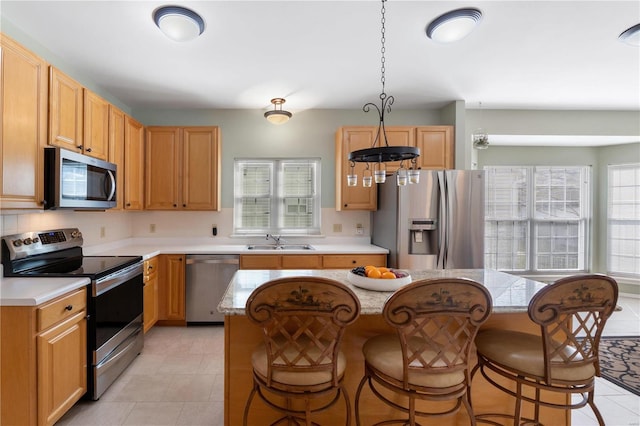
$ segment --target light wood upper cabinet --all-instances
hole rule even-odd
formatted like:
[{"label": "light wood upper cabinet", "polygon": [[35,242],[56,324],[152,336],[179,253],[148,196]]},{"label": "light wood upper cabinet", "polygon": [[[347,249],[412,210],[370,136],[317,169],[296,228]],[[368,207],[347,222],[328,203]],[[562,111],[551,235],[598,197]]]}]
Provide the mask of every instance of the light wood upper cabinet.
[{"label": "light wood upper cabinet", "polygon": [[219,127],[148,127],[145,145],[145,209],[152,210],[219,210],[220,158]]},{"label": "light wood upper cabinet", "polygon": [[353,187],[348,187],[346,177],[350,172],[350,167],[348,159],[348,154],[352,151],[371,147],[375,138],[377,128],[369,126],[365,127],[360,126],[356,127],[344,127],[337,130],[336,137],[336,159],[335,163],[336,171],[336,210],[375,210],[377,207],[377,194],[374,187],[366,188],[362,186],[362,177],[366,167],[366,163],[355,163],[354,170],[358,177],[358,185]]},{"label": "light wood upper cabinet", "polygon": [[124,163],[123,172],[124,186],[119,186],[125,190],[120,193],[124,194],[123,206],[125,210],[142,210],[144,207],[144,164],[145,158],[144,151],[145,147],[144,140],[144,126],[140,123],[129,116],[125,116],[124,151]]},{"label": "light wood upper cabinet", "polygon": [[[363,187],[362,178],[367,166],[366,163],[355,163],[354,171],[358,178],[357,186],[351,187],[347,186],[347,176],[350,172],[348,156],[351,151],[372,147],[378,130],[377,126],[352,126],[339,128],[336,135],[336,210],[377,210],[377,192],[375,183],[370,187]],[[454,155],[453,126],[422,126],[418,127],[404,126],[387,126],[386,130],[389,146],[413,146],[419,148],[421,154],[416,160],[417,167],[424,169],[449,169],[454,168]],[[385,170],[390,173],[394,172],[400,167],[400,162],[385,163]],[[411,162],[406,160],[403,165],[407,169],[411,168]],[[375,165],[371,163],[368,173],[373,171]],[[378,141],[377,146],[384,146],[384,141]],[[384,184],[396,184],[393,182],[388,182]]]},{"label": "light wood upper cabinet", "polygon": [[47,65],[43,60],[2,34],[0,38],[0,99],[1,105],[0,128],[0,204],[3,209],[42,209],[43,191],[43,148],[46,144],[47,134],[47,106],[48,84]]},{"label": "light wood upper cabinet", "polygon": [[120,210],[123,208],[124,178],[124,146],[125,124],[125,114],[115,107],[111,105],[109,108],[109,122],[108,126],[109,132],[109,150],[108,161],[117,165],[116,178],[118,191],[116,195],[116,205],[115,209]]},{"label": "light wood upper cabinet", "polygon": [[416,145],[420,150],[421,154],[417,161],[418,167],[424,169],[454,169],[454,153],[453,126],[426,126],[416,128]]},{"label": "light wood upper cabinet", "polygon": [[76,152],[82,152],[83,144],[83,89],[81,85],[54,67],[50,65],[49,86],[49,144],[70,150]]},{"label": "light wood upper cabinet", "polygon": [[107,160],[109,155],[109,137],[110,131],[109,127],[110,109],[109,103],[89,90],[83,89],[84,96],[83,107],[84,114],[83,125],[84,130],[83,137],[83,153],[98,159]]}]

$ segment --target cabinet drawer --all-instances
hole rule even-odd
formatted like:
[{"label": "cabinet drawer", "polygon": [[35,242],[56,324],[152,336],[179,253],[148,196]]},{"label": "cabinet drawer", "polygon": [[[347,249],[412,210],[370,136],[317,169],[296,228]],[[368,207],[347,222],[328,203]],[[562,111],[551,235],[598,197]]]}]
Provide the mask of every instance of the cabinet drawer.
[{"label": "cabinet drawer", "polygon": [[280,255],[240,255],[240,269],[280,269]]},{"label": "cabinet drawer", "polygon": [[364,266],[368,265],[379,266],[386,266],[386,254],[356,254],[352,255],[323,255],[323,268],[328,269],[339,269],[352,268],[358,266]]},{"label": "cabinet drawer", "polygon": [[143,269],[144,279],[144,283],[157,276],[158,271],[158,258],[157,256],[144,261]]},{"label": "cabinet drawer", "polygon": [[37,324],[37,331],[39,332],[48,328],[53,325],[74,315],[86,308],[86,290],[83,288],[58,299],[39,307],[36,312]]},{"label": "cabinet drawer", "polygon": [[282,255],[281,263],[282,265],[282,269],[322,269],[322,257],[319,255]]}]

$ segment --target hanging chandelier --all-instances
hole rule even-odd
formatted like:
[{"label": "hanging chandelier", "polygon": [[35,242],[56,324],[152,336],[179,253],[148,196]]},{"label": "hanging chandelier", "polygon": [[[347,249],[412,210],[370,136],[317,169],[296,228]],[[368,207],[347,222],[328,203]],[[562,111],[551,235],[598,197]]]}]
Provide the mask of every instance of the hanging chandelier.
[{"label": "hanging chandelier", "polygon": [[[381,78],[382,90],[379,96],[380,100],[380,107],[373,103],[367,103],[362,107],[365,113],[374,108],[378,113],[379,121],[376,136],[371,148],[357,150],[349,153],[348,158],[350,165],[350,170],[347,180],[348,186],[357,186],[357,177],[354,173],[355,162],[363,162],[367,163],[363,180],[363,186],[371,186],[372,178],[370,168],[370,163],[374,164],[374,177],[376,183],[384,183],[386,179],[386,174],[383,163],[400,161],[400,168],[397,173],[397,185],[406,185],[406,183],[417,183],[419,174],[416,159],[420,154],[419,148],[407,146],[389,146],[384,121],[385,112],[389,114],[394,100],[394,96],[388,96],[385,92],[385,6],[386,0],[382,0],[381,13]],[[405,169],[402,163],[408,159],[411,163],[411,170]],[[366,171],[370,171],[367,177]]]}]

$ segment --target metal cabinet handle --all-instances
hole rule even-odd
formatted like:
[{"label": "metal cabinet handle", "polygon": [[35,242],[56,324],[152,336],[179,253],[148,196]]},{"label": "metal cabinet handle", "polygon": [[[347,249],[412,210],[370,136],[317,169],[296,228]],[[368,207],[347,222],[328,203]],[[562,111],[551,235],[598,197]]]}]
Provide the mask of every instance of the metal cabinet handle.
[{"label": "metal cabinet handle", "polygon": [[64,309],[68,311],[71,311],[73,308],[73,306],[71,305],[66,305]]},{"label": "metal cabinet handle", "polygon": [[83,145],[78,145],[77,147],[78,149],[82,149],[83,147]]},{"label": "metal cabinet handle", "polygon": [[87,152],[92,152],[92,149],[91,148],[87,148],[86,151]]}]

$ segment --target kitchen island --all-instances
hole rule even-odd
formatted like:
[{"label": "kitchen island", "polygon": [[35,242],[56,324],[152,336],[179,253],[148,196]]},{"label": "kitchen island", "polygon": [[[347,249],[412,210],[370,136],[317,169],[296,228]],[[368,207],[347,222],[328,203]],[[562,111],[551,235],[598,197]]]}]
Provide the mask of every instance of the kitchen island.
[{"label": "kitchen island", "polygon": [[[260,329],[246,318],[244,308],[248,297],[255,288],[272,279],[291,276],[319,276],[337,280],[349,286],[360,299],[361,313],[359,319],[346,330],[342,346],[347,358],[347,369],[344,380],[353,405],[356,389],[364,371],[364,361],[361,350],[363,343],[369,338],[378,334],[395,332],[386,323],[381,315],[384,302],[392,293],[365,290],[354,286],[347,280],[348,270],[240,270],[234,276],[218,308],[225,316],[225,425],[241,425],[244,406],[252,385],[251,352],[262,340]],[[430,278],[463,277],[479,282],[488,288],[493,298],[493,311],[483,328],[499,328],[523,331],[539,334],[539,328],[528,319],[527,306],[533,295],[546,284],[489,269],[446,270],[409,271],[413,281]],[[478,373],[472,384],[472,402],[476,413],[499,412],[506,413],[513,411],[514,400],[488,384]],[[368,425],[389,417],[390,413],[398,414],[382,403],[365,389],[361,399],[363,419],[361,424]],[[257,424],[255,419],[260,419],[260,424],[268,424],[277,418],[276,414],[262,403],[255,400],[251,407],[250,424]],[[344,424],[344,405],[340,401],[336,406],[314,418],[317,423],[331,425]],[[546,424],[569,425],[571,416],[569,412],[541,408],[541,421]],[[438,425],[469,425],[469,420],[466,411],[462,410],[455,415],[437,419]],[[526,404],[522,413],[529,416],[532,410]]]}]

